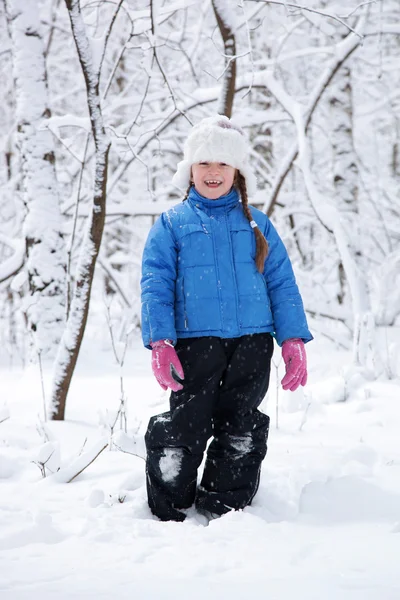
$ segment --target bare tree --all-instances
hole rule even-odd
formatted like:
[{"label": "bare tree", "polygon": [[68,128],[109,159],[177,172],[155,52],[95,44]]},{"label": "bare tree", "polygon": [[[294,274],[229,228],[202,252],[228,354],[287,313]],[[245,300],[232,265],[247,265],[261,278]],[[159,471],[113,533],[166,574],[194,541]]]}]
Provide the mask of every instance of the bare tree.
[{"label": "bare tree", "polygon": [[[17,104],[16,109],[17,142],[19,147],[23,181],[23,197],[27,212],[24,225],[24,234],[26,245],[26,268],[30,294],[25,301],[25,311],[28,327],[32,334],[37,352],[54,354],[65,322],[65,281],[66,259],[61,223],[58,188],[56,176],[53,138],[45,125],[50,115],[43,39],[35,0],[7,0],[6,4],[13,45],[13,66]],[[11,274],[21,265],[10,264]]]},{"label": "bare tree", "polygon": [[350,240],[350,234],[343,223],[338,210],[334,202],[327,202],[321,194],[316,183],[311,167],[309,144],[307,136],[307,117],[303,115],[299,104],[289,95],[272,75],[268,74],[266,78],[267,86],[291,116],[296,126],[299,146],[299,157],[298,161],[303,174],[306,187],[315,215],[323,226],[332,233],[348,280],[351,293],[354,322],[353,341],[354,361],[357,366],[366,367],[369,359],[373,361],[375,366],[378,362],[374,337],[375,329],[368,288],[364,274],[358,270],[355,253]]},{"label": "bare tree", "polygon": [[[353,122],[351,69],[347,63],[336,73],[329,90],[329,101],[332,126],[331,137],[333,152],[333,186],[339,210],[343,213],[347,213],[347,219],[358,213],[358,197],[359,175],[353,141]],[[346,279],[342,260],[338,266],[338,274],[339,290],[337,296],[339,304],[343,304],[344,300]],[[358,242],[356,232],[353,228],[353,244]],[[358,227],[356,219],[352,219],[354,228]]]},{"label": "bare tree", "polygon": [[54,420],[64,420],[67,395],[79,353],[87,321],[92,285],[97,258],[100,248],[105,220],[108,158],[110,146],[110,142],[105,132],[102,115],[99,88],[101,68],[107,43],[114,21],[112,20],[104,40],[102,58],[95,66],[80,7],[80,0],[66,0],[66,5],[69,15],[72,32],[87,90],[87,102],[95,148],[94,183],[91,210],[80,255],[75,282],[75,287],[67,323],[60,344],[55,364],[51,397],[50,412]]},{"label": "bare tree", "polygon": [[359,176],[353,142],[353,120],[351,69],[346,63],[336,75],[329,90],[329,101],[333,126],[331,136],[334,158],[333,170],[334,188],[342,210],[357,213],[358,209],[357,201],[358,197]]}]

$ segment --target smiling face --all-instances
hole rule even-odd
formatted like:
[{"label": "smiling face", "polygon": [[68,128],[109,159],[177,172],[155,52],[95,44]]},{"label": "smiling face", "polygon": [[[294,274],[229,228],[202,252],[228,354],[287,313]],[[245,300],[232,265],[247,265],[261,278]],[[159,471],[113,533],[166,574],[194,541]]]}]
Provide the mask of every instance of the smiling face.
[{"label": "smiling face", "polygon": [[229,192],[233,185],[236,169],[224,163],[212,162],[201,162],[192,165],[192,179],[196,189],[203,197],[214,200],[219,198]]}]

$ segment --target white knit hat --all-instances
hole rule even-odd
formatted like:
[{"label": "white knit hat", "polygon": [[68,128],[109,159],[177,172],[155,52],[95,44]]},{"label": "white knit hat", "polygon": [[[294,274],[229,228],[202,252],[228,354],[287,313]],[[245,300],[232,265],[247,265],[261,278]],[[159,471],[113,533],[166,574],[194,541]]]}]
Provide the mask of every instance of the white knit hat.
[{"label": "white knit hat", "polygon": [[178,163],[177,170],[172,180],[173,184],[185,191],[190,184],[192,164],[202,162],[223,162],[239,170],[245,178],[247,192],[250,197],[256,192],[257,186],[256,178],[249,164],[250,149],[242,129],[225,116],[217,115],[201,120],[190,132],[184,146],[184,160]]}]

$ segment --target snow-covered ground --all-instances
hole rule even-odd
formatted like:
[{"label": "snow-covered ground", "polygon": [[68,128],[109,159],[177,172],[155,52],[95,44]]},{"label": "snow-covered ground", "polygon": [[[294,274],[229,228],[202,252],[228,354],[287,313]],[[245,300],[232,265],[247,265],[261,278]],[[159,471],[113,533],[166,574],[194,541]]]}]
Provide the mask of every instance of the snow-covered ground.
[{"label": "snow-covered ground", "polygon": [[[400,381],[365,382],[347,389],[348,401],[334,402],[344,394],[342,374],[350,356],[337,353],[322,340],[309,345],[310,386],[294,394],[279,392],[279,429],[276,425],[276,393],[274,372],[269,393],[263,407],[271,416],[269,451],[263,467],[260,489],[252,506],[210,522],[208,526],[191,510],[185,523],[163,523],[154,518],[147,507],[143,458],[125,452],[104,450],[92,464],[70,483],[62,483],[57,476],[42,478],[37,462],[52,454],[47,466],[55,469],[60,465],[65,479],[66,467],[109,435],[107,426],[119,404],[119,372],[111,353],[92,343],[84,346],[68,402],[66,422],[49,422],[42,428],[43,405],[37,366],[23,371],[1,367],[0,430],[0,596],[2,600],[93,598],[198,600],[264,598],[276,600],[400,600]],[[123,379],[128,399],[128,439],[117,432],[115,440],[123,449],[141,453],[143,433],[150,415],[166,409],[167,398],[150,375],[150,356],[137,339],[127,356]]]}]

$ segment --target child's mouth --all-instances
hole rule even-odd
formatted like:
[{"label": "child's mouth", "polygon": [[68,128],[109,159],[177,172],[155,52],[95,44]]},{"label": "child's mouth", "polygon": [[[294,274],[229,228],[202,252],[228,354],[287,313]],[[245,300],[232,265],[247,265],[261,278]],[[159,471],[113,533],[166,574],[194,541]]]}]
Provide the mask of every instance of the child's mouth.
[{"label": "child's mouth", "polygon": [[210,181],[205,181],[205,184],[210,188],[216,188],[223,184],[222,183],[222,182],[214,180],[208,180]]}]

